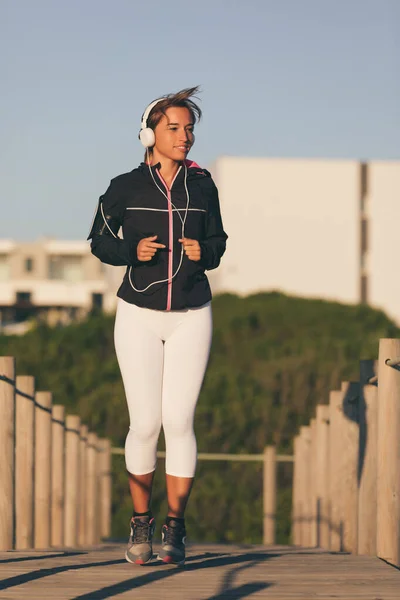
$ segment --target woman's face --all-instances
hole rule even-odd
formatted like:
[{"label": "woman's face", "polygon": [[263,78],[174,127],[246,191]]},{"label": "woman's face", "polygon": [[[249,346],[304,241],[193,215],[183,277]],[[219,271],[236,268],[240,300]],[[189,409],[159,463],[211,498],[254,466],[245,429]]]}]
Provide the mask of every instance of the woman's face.
[{"label": "woman's face", "polygon": [[186,107],[170,107],[162,117],[160,121],[155,128],[155,145],[153,148],[153,156],[156,161],[167,158],[176,161],[181,161],[185,159],[190,149],[194,143],[194,124],[191,113]]}]

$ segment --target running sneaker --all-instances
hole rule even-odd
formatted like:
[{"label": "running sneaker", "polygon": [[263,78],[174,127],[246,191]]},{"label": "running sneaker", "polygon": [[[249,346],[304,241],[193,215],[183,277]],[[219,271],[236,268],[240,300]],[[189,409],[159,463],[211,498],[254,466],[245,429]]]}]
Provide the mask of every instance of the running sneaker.
[{"label": "running sneaker", "polygon": [[142,565],[148,562],[153,557],[152,543],[155,527],[155,519],[147,517],[132,517],[130,524],[131,528],[131,533],[129,539],[128,546],[125,555],[126,560],[131,563]]},{"label": "running sneaker", "polygon": [[185,553],[186,533],[185,526],[174,520],[171,520],[169,525],[164,524],[162,528],[162,548],[158,555],[158,559],[165,563],[172,564],[183,565],[185,562]]}]

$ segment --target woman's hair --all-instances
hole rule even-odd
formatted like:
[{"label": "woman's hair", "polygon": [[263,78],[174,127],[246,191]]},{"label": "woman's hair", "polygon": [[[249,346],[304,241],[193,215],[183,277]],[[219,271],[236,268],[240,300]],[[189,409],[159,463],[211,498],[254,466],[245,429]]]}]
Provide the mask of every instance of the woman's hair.
[{"label": "woman's hair", "polygon": [[[200,91],[199,85],[191,88],[187,88],[177,92],[177,93],[165,95],[152,109],[147,119],[147,126],[153,130],[155,130],[163,115],[166,115],[166,110],[171,107],[182,107],[186,108],[190,111],[194,124],[200,120],[202,115],[202,112],[200,108],[191,98],[193,96]],[[148,148],[149,154],[152,154],[152,147]],[[145,161],[146,159],[146,152],[145,154]]]}]

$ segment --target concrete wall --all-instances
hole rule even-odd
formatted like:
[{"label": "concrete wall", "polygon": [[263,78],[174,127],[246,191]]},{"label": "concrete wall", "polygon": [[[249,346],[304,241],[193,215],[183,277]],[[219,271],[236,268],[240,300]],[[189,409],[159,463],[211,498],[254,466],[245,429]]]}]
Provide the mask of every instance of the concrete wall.
[{"label": "concrete wall", "polygon": [[219,270],[212,282],[214,290],[229,291],[246,294],[263,290],[279,290],[296,295],[327,298],[347,302],[356,302],[358,298],[359,254],[359,164],[355,161],[337,161],[222,157],[215,162],[211,169],[219,189],[224,226],[229,236],[226,253]]},{"label": "concrete wall", "polygon": [[369,219],[369,246],[368,267],[369,271],[370,303],[385,310],[390,316],[400,323],[400,274],[399,261],[400,235],[400,162],[374,162],[370,166],[368,211]]}]

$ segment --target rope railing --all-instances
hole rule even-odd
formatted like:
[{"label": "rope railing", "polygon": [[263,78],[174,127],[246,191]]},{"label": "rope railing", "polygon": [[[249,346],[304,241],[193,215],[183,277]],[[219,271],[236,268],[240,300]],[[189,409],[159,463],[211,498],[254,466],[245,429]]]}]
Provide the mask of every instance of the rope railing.
[{"label": "rope railing", "polygon": [[343,381],[338,389],[330,391],[328,398],[316,407],[316,413],[307,426],[302,426],[294,441],[294,464],[292,518],[292,538],[295,545],[312,547],[317,546],[333,551],[347,551],[355,554],[377,556],[400,568],[400,456],[399,452],[400,420],[400,340],[382,338],[379,343],[379,361],[366,360],[360,361],[360,380],[355,382]]},{"label": "rope railing", "polygon": [[[397,358],[391,359],[385,359],[384,364],[391,367],[395,368],[400,366],[400,359],[398,356]],[[374,375],[368,379],[368,383],[372,385],[374,385],[378,384],[378,375]]]},{"label": "rope railing", "polygon": [[[198,460],[214,461],[251,462],[263,462],[265,458],[264,454],[244,454],[240,453],[236,454],[222,453],[204,453],[200,452],[196,455]],[[276,455],[276,462],[293,462],[293,455]],[[117,455],[124,455],[125,451],[124,448],[116,447],[111,447],[111,453]],[[163,451],[157,451],[157,458],[165,458],[167,452]]]},{"label": "rope railing", "polygon": [[2,445],[0,456],[0,550],[17,550],[90,546],[111,535],[111,475],[110,471],[111,445],[108,439],[100,439],[85,426],[77,415],[66,415],[64,406],[53,404],[52,392],[35,390],[35,377],[16,375],[16,362],[14,357],[0,357],[0,438]]},{"label": "rope railing", "polygon": [[400,359],[398,356],[397,358],[391,359],[386,359],[385,362],[386,365],[392,367],[400,366]]}]

